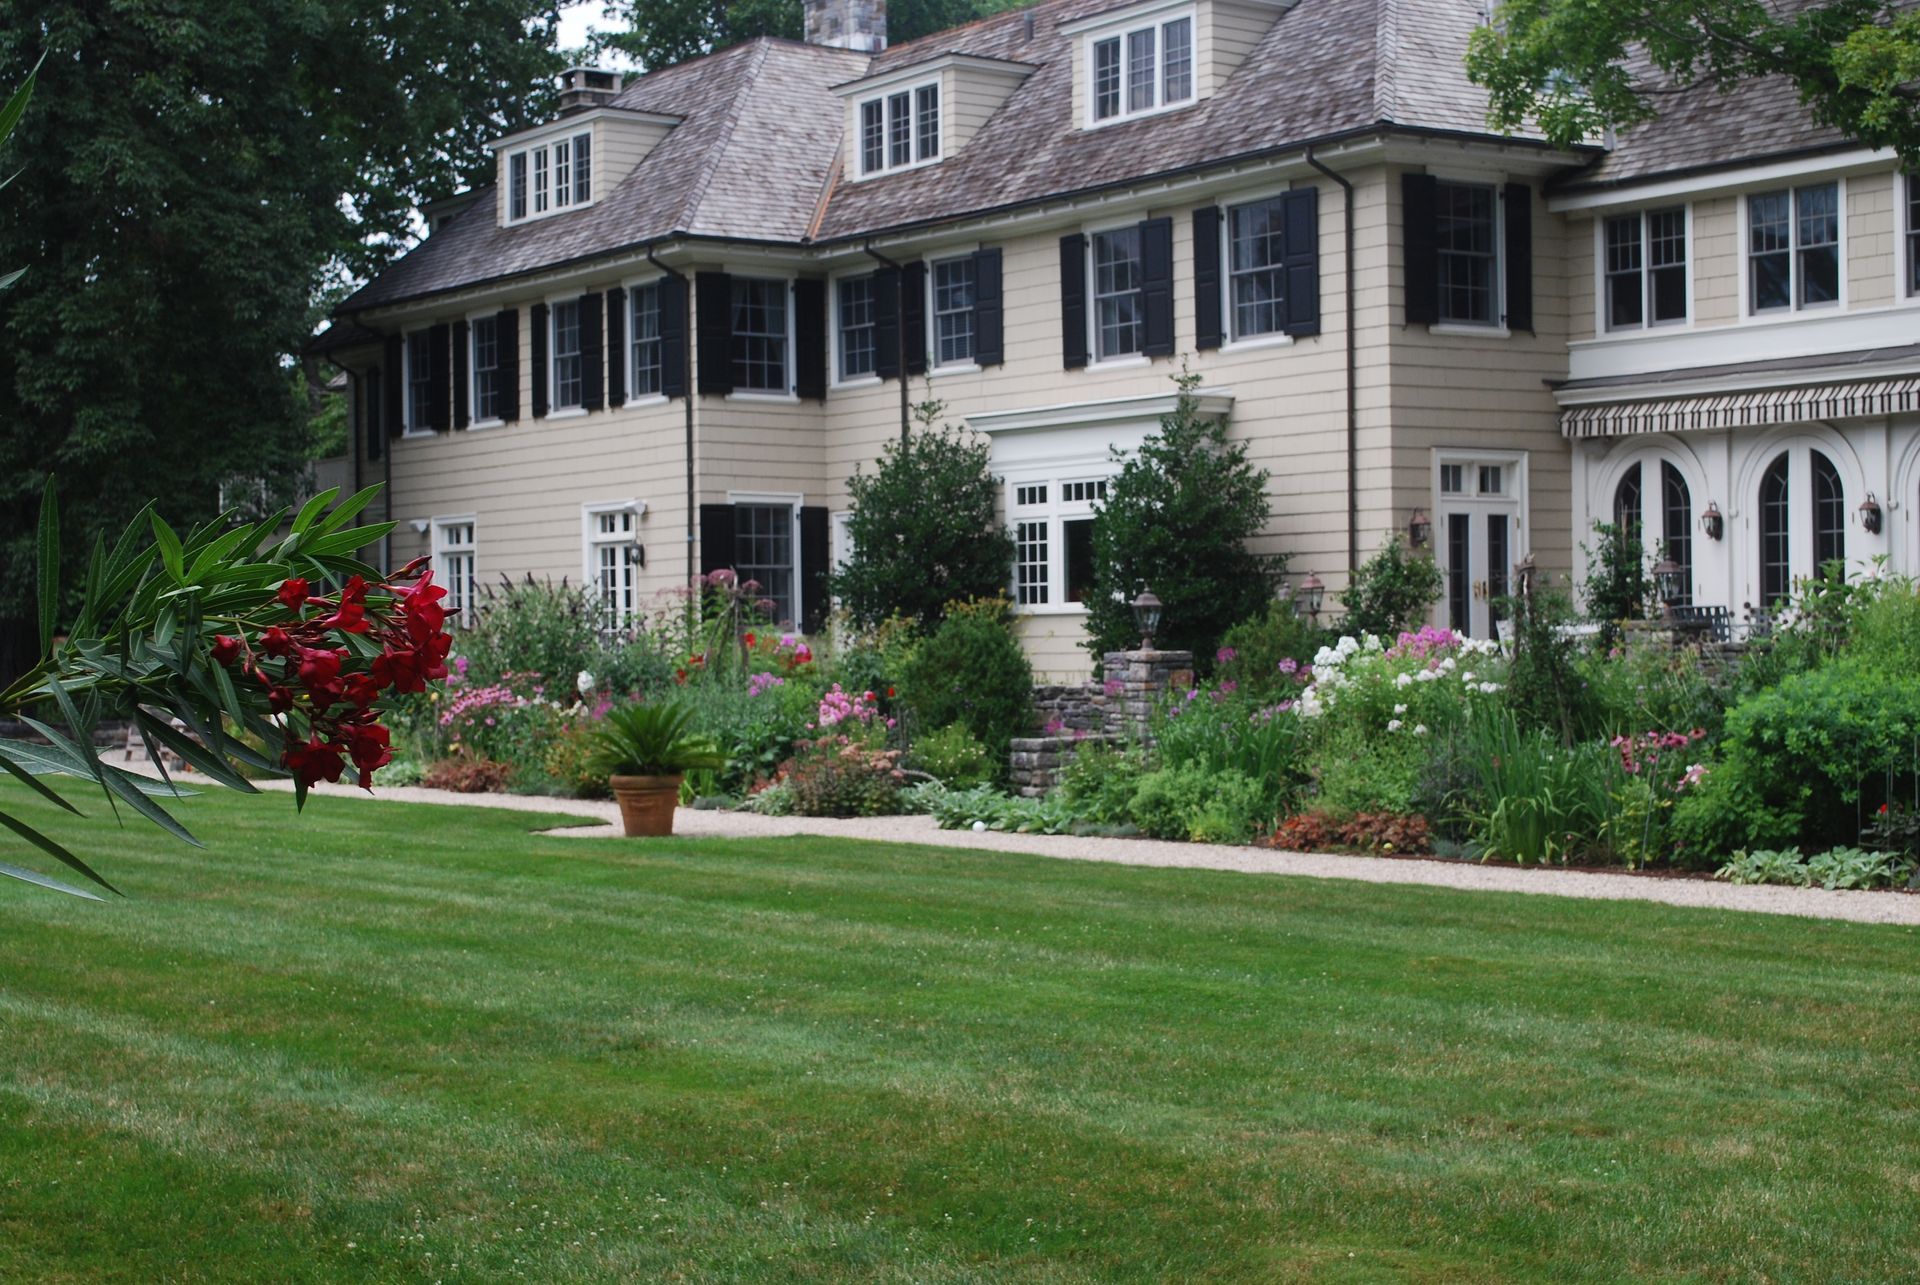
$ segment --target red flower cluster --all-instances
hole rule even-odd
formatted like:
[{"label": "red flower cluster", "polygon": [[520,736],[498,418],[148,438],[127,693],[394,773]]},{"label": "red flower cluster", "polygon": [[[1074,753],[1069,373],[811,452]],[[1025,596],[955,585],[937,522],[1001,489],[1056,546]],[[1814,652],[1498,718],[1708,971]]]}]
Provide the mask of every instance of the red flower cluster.
[{"label": "red flower cluster", "polygon": [[[421,558],[386,580],[370,587],[361,576],[350,577],[335,599],[314,595],[307,579],[286,579],[275,596],[290,618],[260,630],[255,637],[216,635],[210,654],[218,664],[238,668],[241,678],[263,687],[270,713],[289,717],[284,764],[302,785],[338,781],[350,760],[362,786],[371,790],[372,772],[391,761],[390,734],[373,705],[383,695],[422,692],[428,682],[445,680],[451,639],[445,631],[444,588],[435,585]],[[381,647],[369,660],[344,644],[344,635],[360,635]],[[303,724],[306,739],[296,739]]]}]

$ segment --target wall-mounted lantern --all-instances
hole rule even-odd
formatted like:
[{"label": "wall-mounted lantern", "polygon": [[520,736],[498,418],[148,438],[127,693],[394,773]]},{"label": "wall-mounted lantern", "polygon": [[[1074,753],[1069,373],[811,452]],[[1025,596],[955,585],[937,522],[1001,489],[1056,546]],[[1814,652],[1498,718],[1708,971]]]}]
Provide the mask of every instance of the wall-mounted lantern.
[{"label": "wall-mounted lantern", "polygon": [[1883,509],[1873,493],[1869,492],[1864,502],[1858,507],[1862,526],[1868,534],[1879,534],[1883,524]]},{"label": "wall-mounted lantern", "polygon": [[1417,549],[1426,547],[1431,539],[1432,531],[1432,522],[1425,509],[1416,509],[1411,516],[1408,526],[1408,534],[1411,547]]},{"label": "wall-mounted lantern", "polygon": [[1710,540],[1720,541],[1724,534],[1724,519],[1716,503],[1710,500],[1700,519],[1701,528]]},{"label": "wall-mounted lantern", "polygon": [[1322,608],[1325,590],[1324,583],[1310,571],[1300,583],[1296,600],[1313,622],[1317,624],[1317,617]]}]

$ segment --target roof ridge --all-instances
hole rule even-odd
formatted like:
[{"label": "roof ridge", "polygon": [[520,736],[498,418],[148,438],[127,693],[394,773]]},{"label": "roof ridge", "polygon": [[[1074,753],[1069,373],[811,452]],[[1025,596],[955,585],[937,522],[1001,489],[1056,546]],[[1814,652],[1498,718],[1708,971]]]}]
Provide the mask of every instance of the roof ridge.
[{"label": "roof ridge", "polygon": [[[753,83],[766,63],[769,44],[766,37],[758,37],[746,43],[754,50],[753,63],[744,71],[741,83],[736,85],[713,142],[708,149],[705,157],[709,162],[725,153],[737,129],[744,110],[744,102]],[[691,186],[682,206],[678,226],[690,226],[697,214],[718,167],[710,162],[701,168],[697,182]]]},{"label": "roof ridge", "polygon": [[1400,16],[1397,0],[1375,0],[1376,28],[1373,74],[1373,102],[1375,119],[1382,121],[1397,120],[1399,115],[1397,72],[1400,53]]}]

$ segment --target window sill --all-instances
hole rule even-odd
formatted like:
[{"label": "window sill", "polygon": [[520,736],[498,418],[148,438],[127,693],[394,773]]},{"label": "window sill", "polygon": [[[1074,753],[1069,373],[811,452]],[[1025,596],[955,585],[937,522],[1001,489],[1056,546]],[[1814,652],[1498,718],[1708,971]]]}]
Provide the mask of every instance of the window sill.
[{"label": "window sill", "polygon": [[418,429],[408,428],[403,431],[400,440],[407,441],[428,440],[438,436],[437,432],[431,429]]},{"label": "window sill", "polygon": [[724,395],[724,400],[730,402],[754,402],[776,404],[798,404],[801,400],[796,393],[747,390],[739,390]]},{"label": "window sill", "polygon": [[628,397],[616,410],[627,410],[644,409],[668,404],[671,400],[665,394],[654,393]]},{"label": "window sill", "polygon": [[1029,616],[1038,618],[1061,617],[1084,617],[1089,614],[1086,605],[1079,603],[1015,606],[1012,613],[1018,616]]},{"label": "window sill", "polygon": [[1086,368],[1090,370],[1122,370],[1149,367],[1152,362],[1152,358],[1144,354],[1135,353],[1106,358],[1091,360]]},{"label": "window sill", "polygon": [[1234,340],[1224,343],[1219,350],[1223,354],[1244,351],[1291,347],[1296,342],[1293,336],[1282,333],[1275,333]]},{"label": "window sill", "polygon": [[946,365],[931,367],[928,373],[928,378],[935,379],[951,376],[977,374],[983,369],[975,361],[957,362]]},{"label": "window sill", "polygon": [[861,375],[830,383],[830,392],[847,392],[879,387],[885,382],[879,375]]},{"label": "window sill", "polygon": [[505,421],[498,418],[471,421],[466,431],[484,431],[504,427]]},{"label": "window sill", "polygon": [[1472,323],[1455,323],[1436,323],[1428,326],[1429,334],[1462,337],[1506,339],[1510,337],[1512,332],[1506,325],[1487,325]]},{"label": "window sill", "polygon": [[589,412],[583,406],[569,406],[569,407],[550,409],[545,417],[549,420],[560,420],[585,417]]}]

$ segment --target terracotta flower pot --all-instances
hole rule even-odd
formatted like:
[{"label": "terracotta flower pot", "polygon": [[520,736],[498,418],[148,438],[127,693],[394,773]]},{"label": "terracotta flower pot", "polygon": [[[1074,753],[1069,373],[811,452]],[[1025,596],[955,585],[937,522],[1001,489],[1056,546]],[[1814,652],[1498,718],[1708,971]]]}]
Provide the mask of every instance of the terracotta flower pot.
[{"label": "terracotta flower pot", "polygon": [[674,813],[682,780],[682,774],[653,776],[609,776],[609,784],[619,805],[625,836],[630,837],[646,837],[667,836],[673,833]]}]

